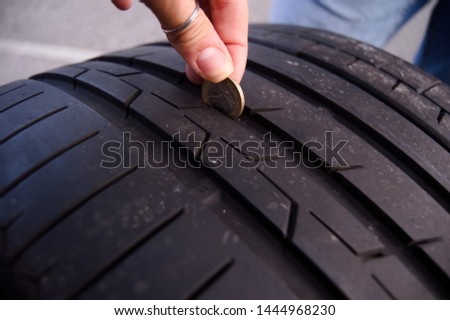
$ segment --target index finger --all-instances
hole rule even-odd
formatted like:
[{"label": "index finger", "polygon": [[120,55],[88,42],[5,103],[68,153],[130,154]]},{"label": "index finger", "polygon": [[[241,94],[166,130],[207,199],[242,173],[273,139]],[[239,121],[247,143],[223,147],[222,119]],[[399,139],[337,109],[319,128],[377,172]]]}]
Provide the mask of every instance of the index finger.
[{"label": "index finger", "polygon": [[202,8],[205,2],[209,2],[209,9],[206,4],[205,8],[211,20],[216,31],[226,46],[232,58],[234,66],[234,70],[231,76],[235,81],[240,82],[244,73],[246,65],[248,53],[248,4],[247,0],[211,0],[207,1],[200,1]]}]

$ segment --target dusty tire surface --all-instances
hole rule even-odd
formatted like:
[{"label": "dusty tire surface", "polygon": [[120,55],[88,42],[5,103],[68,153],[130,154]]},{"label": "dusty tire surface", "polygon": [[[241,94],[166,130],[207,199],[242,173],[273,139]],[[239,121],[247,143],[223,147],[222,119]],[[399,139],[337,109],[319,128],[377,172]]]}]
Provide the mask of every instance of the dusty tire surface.
[{"label": "dusty tire surface", "polygon": [[185,78],[183,61],[168,44],[157,43],[109,54],[97,59],[57,69],[0,87],[0,274],[2,298],[198,299],[222,298],[237,299],[423,299],[450,298],[450,88],[410,64],[372,46],[331,33],[297,27],[256,25],[251,27],[248,68],[241,84],[247,99],[243,116],[234,121],[202,103],[200,89]]}]

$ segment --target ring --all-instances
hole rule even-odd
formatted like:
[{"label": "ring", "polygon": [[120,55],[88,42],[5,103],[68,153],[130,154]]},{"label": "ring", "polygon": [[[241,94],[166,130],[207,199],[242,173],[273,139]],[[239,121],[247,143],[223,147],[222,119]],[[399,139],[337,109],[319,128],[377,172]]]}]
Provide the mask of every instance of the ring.
[{"label": "ring", "polygon": [[181,25],[175,28],[171,29],[165,29],[161,27],[161,28],[166,35],[177,33],[185,29],[195,20],[198,15],[200,8],[198,0],[196,0],[196,7],[194,11],[190,17]]}]

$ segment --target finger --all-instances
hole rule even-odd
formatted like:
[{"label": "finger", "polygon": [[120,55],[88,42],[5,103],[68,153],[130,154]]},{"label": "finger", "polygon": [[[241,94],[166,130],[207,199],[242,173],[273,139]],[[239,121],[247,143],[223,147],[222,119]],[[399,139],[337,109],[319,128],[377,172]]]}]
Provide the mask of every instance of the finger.
[{"label": "finger", "polygon": [[[201,9],[198,16],[188,27],[177,33],[166,35],[169,41],[185,60],[189,66],[187,75],[192,81],[199,80],[192,75],[196,74],[202,78],[214,82],[218,82],[229,76],[233,71],[233,62],[227,48],[215,30],[211,22]],[[146,3],[155,14],[164,29],[173,29],[183,24],[191,16],[194,11],[196,6],[195,1],[179,0],[167,0],[163,1],[147,0]]]},{"label": "finger", "polygon": [[248,46],[236,45],[232,45],[228,44],[227,47],[233,60],[234,68],[233,72],[231,73],[229,77],[230,77],[235,81],[239,83],[241,81],[245,71],[247,62],[248,52]]},{"label": "finger", "polygon": [[196,73],[192,67],[190,67],[190,65],[186,63],[186,68],[185,66],[186,74],[187,76],[190,81],[196,84],[202,84],[204,80],[200,75]]},{"label": "finger", "polygon": [[132,0],[111,0],[116,7],[122,10],[126,10],[130,8],[132,4]]},{"label": "finger", "polygon": [[234,65],[234,70],[230,77],[235,81],[240,82],[244,73],[246,65],[248,53],[248,4],[246,0],[210,0],[209,14],[215,29],[226,46],[232,58]]}]

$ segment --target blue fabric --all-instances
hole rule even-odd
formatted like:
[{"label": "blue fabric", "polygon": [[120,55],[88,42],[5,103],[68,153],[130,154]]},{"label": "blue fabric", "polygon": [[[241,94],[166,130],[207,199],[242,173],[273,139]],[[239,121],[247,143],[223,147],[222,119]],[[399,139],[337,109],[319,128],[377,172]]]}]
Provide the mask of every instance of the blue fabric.
[{"label": "blue fabric", "polygon": [[[272,0],[272,8],[270,18],[270,22],[297,25],[327,30],[352,37],[376,46],[381,47],[416,13],[426,4],[427,0]],[[415,61],[421,67],[450,85],[450,0],[441,0],[434,9],[426,35]]]},{"label": "blue fabric", "polygon": [[450,0],[441,0],[434,9],[424,40],[416,58],[415,63],[447,84],[450,85]]}]

